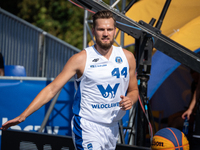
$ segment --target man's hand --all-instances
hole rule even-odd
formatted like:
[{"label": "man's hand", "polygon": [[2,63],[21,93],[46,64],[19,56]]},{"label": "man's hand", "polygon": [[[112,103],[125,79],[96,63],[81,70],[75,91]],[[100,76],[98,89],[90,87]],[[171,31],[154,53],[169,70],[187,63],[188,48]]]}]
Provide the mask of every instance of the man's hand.
[{"label": "man's hand", "polygon": [[119,103],[120,106],[122,110],[127,110],[131,109],[133,104],[134,104],[132,100],[128,97],[121,95],[120,98],[122,99]]},{"label": "man's hand", "polygon": [[8,121],[2,125],[2,127],[0,129],[5,130],[7,130],[9,127],[14,126],[24,121],[26,119],[21,117],[17,117],[13,119]]}]

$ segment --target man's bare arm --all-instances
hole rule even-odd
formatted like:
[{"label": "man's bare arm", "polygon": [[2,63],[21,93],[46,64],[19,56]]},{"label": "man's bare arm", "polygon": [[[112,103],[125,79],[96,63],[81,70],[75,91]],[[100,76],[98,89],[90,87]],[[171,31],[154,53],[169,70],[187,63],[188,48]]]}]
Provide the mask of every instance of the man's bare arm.
[{"label": "man's bare arm", "polygon": [[9,127],[20,123],[21,122],[22,122],[29,116],[44,105],[45,104],[51,100],[62,88],[77,72],[81,73],[83,72],[86,58],[86,54],[85,51],[81,51],[81,52],[72,56],[68,61],[64,67],[61,73],[47,86],[37,95],[31,103],[25,110],[22,114],[15,118],[9,121],[2,125],[1,129],[7,130]]},{"label": "man's bare arm", "polygon": [[138,99],[138,88],[136,74],[136,63],[134,55],[130,52],[126,50],[124,50],[124,52],[127,58],[129,65],[129,73],[130,77],[129,82],[129,86],[127,91],[127,95],[125,96],[121,96],[122,100],[121,102],[120,100],[120,104],[123,110],[128,110],[132,108],[132,105],[136,103]]}]

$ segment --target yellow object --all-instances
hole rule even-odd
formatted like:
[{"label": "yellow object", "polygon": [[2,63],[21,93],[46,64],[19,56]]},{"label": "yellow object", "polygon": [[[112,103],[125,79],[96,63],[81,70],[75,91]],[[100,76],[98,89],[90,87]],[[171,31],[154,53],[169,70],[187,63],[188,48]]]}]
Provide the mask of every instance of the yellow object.
[{"label": "yellow object", "polygon": [[151,145],[151,149],[154,150],[174,150],[178,149],[185,150],[189,150],[189,143],[184,133],[179,130],[175,128],[164,128],[160,130],[154,135]]},{"label": "yellow object", "polygon": [[[198,0],[189,0],[191,1],[185,0],[172,0],[165,16],[160,30],[161,30],[162,34],[166,35],[166,36],[170,37],[175,33],[178,31],[186,24],[199,16],[200,16],[200,1]],[[157,22],[160,15],[165,4],[166,0],[140,0],[132,6],[130,10],[126,13],[126,16],[137,22],[141,21],[142,20],[147,23],[149,23],[152,18],[155,18]],[[134,38],[125,34],[124,41],[125,41],[124,45],[130,45],[134,43]],[[116,39],[117,42],[120,43],[120,33]],[[196,34],[194,38],[199,36]],[[156,21],[154,26],[156,25]]]},{"label": "yellow object", "polygon": [[[200,0],[172,0],[165,16],[160,30],[165,36],[169,37],[175,41],[191,50],[195,50],[200,47],[200,24],[200,8]],[[132,6],[129,10],[125,15],[138,23],[141,19],[142,20],[147,23],[149,23],[152,18],[154,18],[158,21],[160,15],[165,4],[166,0],[140,0]],[[124,45],[125,47],[134,44],[135,40],[134,38],[130,36],[125,33],[124,38]],[[120,32],[116,38],[117,44],[121,45],[120,40],[121,34]],[[89,46],[93,44],[92,40],[89,44]],[[156,23],[155,21],[154,27],[155,26],[157,22]]]},{"label": "yellow object", "polygon": [[199,37],[200,33],[200,16],[197,17],[183,26],[182,28],[171,36],[171,39],[184,46],[189,49],[193,51],[199,48],[200,48],[200,35]]}]

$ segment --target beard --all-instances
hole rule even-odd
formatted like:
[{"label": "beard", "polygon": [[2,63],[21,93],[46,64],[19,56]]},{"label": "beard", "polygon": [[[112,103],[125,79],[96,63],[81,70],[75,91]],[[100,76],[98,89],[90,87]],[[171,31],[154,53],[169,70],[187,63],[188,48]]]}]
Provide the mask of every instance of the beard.
[{"label": "beard", "polygon": [[97,45],[98,44],[101,49],[107,50],[111,48],[114,42],[114,37],[112,40],[111,39],[109,43],[102,43],[101,40],[97,39],[96,40]]}]

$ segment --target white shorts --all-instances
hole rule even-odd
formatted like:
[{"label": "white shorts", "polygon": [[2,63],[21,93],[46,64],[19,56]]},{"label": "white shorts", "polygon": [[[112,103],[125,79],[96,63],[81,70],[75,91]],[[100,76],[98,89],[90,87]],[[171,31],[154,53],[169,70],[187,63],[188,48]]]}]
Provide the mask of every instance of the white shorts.
[{"label": "white shorts", "polygon": [[98,123],[92,122],[75,115],[72,119],[72,136],[73,140],[76,150],[115,150],[118,138],[119,130],[118,122],[116,122],[111,125],[103,125]]}]

